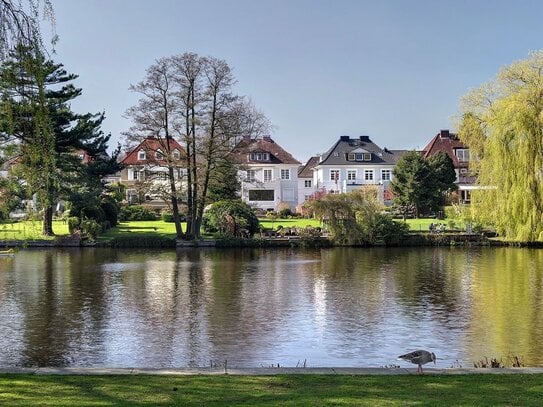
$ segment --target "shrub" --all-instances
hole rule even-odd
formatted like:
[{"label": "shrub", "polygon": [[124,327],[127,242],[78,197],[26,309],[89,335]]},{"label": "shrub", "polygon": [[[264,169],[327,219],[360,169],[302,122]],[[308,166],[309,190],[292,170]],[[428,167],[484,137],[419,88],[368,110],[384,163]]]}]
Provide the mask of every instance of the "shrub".
[{"label": "shrub", "polygon": [[104,211],[99,207],[95,206],[87,206],[82,208],[80,214],[80,218],[83,219],[83,218],[90,219],[97,221],[99,223],[103,222],[106,218]]},{"label": "shrub", "polygon": [[[202,225],[206,233],[218,232],[226,236],[241,237],[246,237],[254,235],[259,229],[259,224],[258,220],[250,206],[240,200],[225,200],[214,203],[205,213]],[[245,230],[248,236],[243,235]]]},{"label": "shrub", "polygon": [[156,220],[156,214],[152,211],[142,206],[136,205],[128,206],[121,208],[119,215],[119,220],[124,221],[145,221]]},{"label": "shrub", "polygon": [[118,218],[119,210],[117,203],[112,199],[114,198],[106,197],[101,201],[100,207],[104,214],[105,220],[108,221],[111,226],[116,226],[118,222]]},{"label": "shrub", "polygon": [[176,247],[176,241],[175,239],[159,236],[128,236],[124,237],[117,237],[104,244],[109,247],[120,248],[132,248],[136,247],[149,248],[171,248]]},{"label": "shrub", "polygon": [[91,239],[94,240],[98,236],[101,231],[102,227],[99,223],[92,219],[83,219],[80,223],[81,231]]},{"label": "shrub", "polygon": [[168,212],[162,212],[161,215],[161,220],[168,223],[172,223],[174,222],[173,215],[172,213]]},{"label": "shrub", "polygon": [[287,219],[288,218],[292,216],[293,214],[290,208],[284,208],[280,210],[279,210],[278,214],[279,218]]},{"label": "shrub", "polygon": [[68,224],[68,228],[71,235],[72,234],[76,231],[79,230],[80,220],[78,217],[74,216],[70,217],[69,216],[67,220]]}]

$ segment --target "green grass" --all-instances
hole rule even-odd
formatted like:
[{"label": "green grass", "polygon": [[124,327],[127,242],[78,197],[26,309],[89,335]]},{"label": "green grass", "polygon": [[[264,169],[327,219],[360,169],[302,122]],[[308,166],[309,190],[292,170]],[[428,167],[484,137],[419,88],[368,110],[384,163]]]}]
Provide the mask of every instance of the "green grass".
[{"label": "green grass", "polygon": [[286,228],[291,228],[296,227],[301,228],[305,228],[306,226],[319,227],[321,226],[321,222],[319,220],[313,219],[291,218],[293,219],[277,219],[273,221],[269,219],[259,219],[260,226],[266,229],[276,229],[280,225]]},{"label": "green grass", "polygon": [[[42,226],[42,220],[27,220],[27,221],[4,223],[0,224],[0,240],[34,240],[41,239],[51,240],[55,237],[46,237],[41,234]],[[53,221],[53,232],[58,236],[69,235],[68,224],[63,221],[57,220],[59,221]]]},{"label": "green grass", "polygon": [[543,375],[507,374],[466,375],[380,376],[306,375],[246,376],[221,375],[217,376],[139,376],[9,375],[0,375],[0,405],[11,406],[173,406],[393,406],[441,406],[445,405],[466,406],[539,406],[543,404]]},{"label": "green grass", "polygon": [[[160,220],[155,221],[131,221],[121,222],[115,227],[110,229],[99,237],[102,239],[107,240],[118,237],[138,235],[147,236],[158,236],[170,238],[176,238],[175,224],[166,222]],[[186,223],[182,223],[183,231],[186,227]]]},{"label": "green grass", "polygon": [[[448,219],[441,220],[433,218],[422,218],[418,219],[407,219],[406,221],[409,226],[411,231],[415,232],[424,231],[428,231],[431,223],[440,223],[445,224],[446,229],[448,229],[448,225],[449,221]],[[462,230],[465,226],[461,223],[455,221],[455,227]],[[400,222],[403,220],[396,220]]]}]

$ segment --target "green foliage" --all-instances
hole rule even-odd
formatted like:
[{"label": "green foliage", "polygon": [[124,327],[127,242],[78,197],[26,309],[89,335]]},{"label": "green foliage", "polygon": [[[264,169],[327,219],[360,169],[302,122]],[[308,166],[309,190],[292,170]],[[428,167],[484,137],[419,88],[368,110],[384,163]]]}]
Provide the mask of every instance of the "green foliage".
[{"label": "green foliage", "polygon": [[497,76],[490,82],[464,96],[459,136],[470,147],[470,156],[478,158],[470,162],[470,168],[477,176],[479,189],[472,191],[471,202],[475,219],[481,223],[493,225],[499,234],[509,240],[526,241],[543,241],[543,171],[543,50],[531,54],[529,58],[514,63],[501,69]]},{"label": "green foliage", "polygon": [[211,175],[208,192],[208,197],[211,202],[217,202],[223,200],[233,200],[238,198],[241,187],[241,184],[237,173],[238,169],[231,161],[225,160],[220,160],[215,170]]},{"label": "green foliage", "polygon": [[126,206],[121,208],[119,215],[119,221],[145,221],[156,220],[157,218],[156,214],[148,209],[142,206],[138,205],[134,205],[130,206]]},{"label": "green foliage", "polygon": [[69,233],[72,234],[77,230],[79,230],[80,221],[79,217],[73,216],[67,218],[67,220]]},{"label": "green foliage", "polygon": [[92,240],[95,240],[98,236],[102,230],[102,225],[95,220],[91,219],[82,219],[80,223],[80,226],[81,232]]},{"label": "green foliage", "polygon": [[202,225],[205,232],[209,233],[218,232],[226,236],[239,237],[243,236],[245,230],[250,237],[259,230],[259,222],[251,207],[240,200],[226,200],[217,202],[210,207],[206,212],[204,216]]},{"label": "green foliage", "polygon": [[281,209],[278,213],[279,218],[286,218],[284,219],[291,217],[293,214],[290,208],[289,206],[289,208],[285,208]]},{"label": "green foliage", "polygon": [[415,217],[419,217],[422,214],[438,210],[440,206],[444,204],[444,200],[445,194],[456,189],[455,181],[456,177],[453,162],[447,154],[440,152],[426,160],[419,152],[411,151],[402,156],[398,161],[394,170],[394,179],[390,185],[394,194],[394,203],[405,211],[413,206]]},{"label": "green foliage", "polygon": [[105,243],[106,246],[116,248],[131,248],[135,247],[148,248],[171,248],[176,247],[176,239],[162,236],[135,235],[133,236],[119,236],[112,239]]},{"label": "green foliage", "polygon": [[103,222],[106,219],[104,211],[99,207],[95,206],[87,206],[83,208],[82,207],[80,214],[81,219],[89,219],[94,220],[99,223]]},{"label": "green foliage", "polygon": [[172,223],[174,222],[173,215],[171,212],[162,212],[161,215],[161,220],[165,222]]},{"label": "green foliage", "polygon": [[100,209],[102,210],[105,219],[112,227],[117,225],[118,221],[118,216],[119,210],[117,202],[112,198],[108,196],[103,197],[100,205]]}]

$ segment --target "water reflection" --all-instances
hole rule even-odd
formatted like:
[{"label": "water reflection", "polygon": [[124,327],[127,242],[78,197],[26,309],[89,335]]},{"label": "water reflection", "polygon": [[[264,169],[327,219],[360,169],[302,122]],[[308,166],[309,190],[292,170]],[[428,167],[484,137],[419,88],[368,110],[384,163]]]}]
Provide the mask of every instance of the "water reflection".
[{"label": "water reflection", "polygon": [[311,251],[273,250],[225,250],[147,251],[95,249],[75,250],[23,250],[13,258],[0,258],[0,366],[78,366],[157,367],[207,366],[228,360],[229,366],[267,366],[273,364],[293,366],[306,360],[309,366],[380,366],[396,363],[396,356],[419,347],[431,348],[439,355],[438,366],[449,367],[457,360],[465,367],[484,357],[522,355],[527,365],[543,365],[543,346],[538,339],[543,327],[543,251],[530,249],[486,248],[467,250],[454,248],[388,249],[337,248]]}]

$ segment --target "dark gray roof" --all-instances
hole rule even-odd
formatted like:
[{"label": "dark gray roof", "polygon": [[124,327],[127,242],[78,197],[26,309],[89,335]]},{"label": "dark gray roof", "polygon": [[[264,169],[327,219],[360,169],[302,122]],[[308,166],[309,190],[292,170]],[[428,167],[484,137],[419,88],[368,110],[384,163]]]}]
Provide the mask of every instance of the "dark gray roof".
[{"label": "dark gray roof", "polygon": [[[347,136],[342,136],[327,153],[322,156],[322,161],[317,164],[320,165],[369,165],[394,165],[402,155],[409,150],[391,150],[377,146],[368,136],[361,136],[358,138],[351,138]],[[348,154],[356,150],[364,150],[371,153],[371,161],[348,161]]]}]

